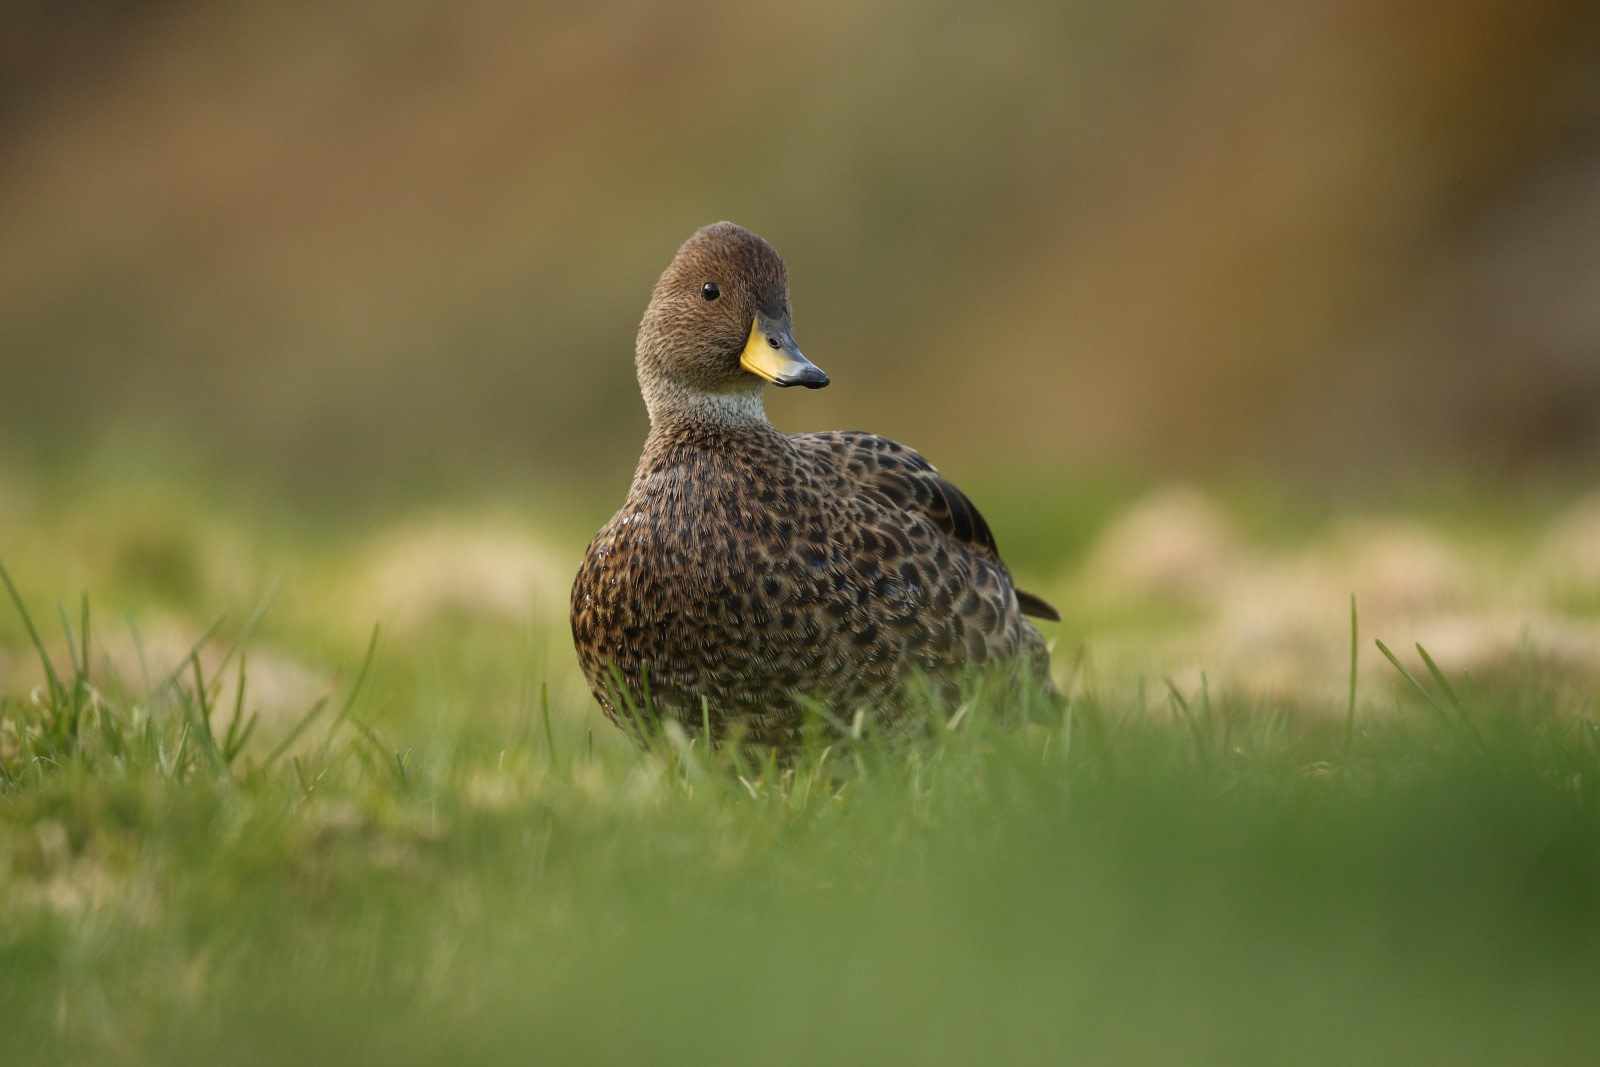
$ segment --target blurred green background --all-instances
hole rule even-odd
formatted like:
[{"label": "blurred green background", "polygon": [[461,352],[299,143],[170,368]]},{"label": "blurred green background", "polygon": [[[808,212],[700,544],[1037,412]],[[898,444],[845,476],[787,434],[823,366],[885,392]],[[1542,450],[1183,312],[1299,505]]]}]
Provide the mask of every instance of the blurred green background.
[{"label": "blurred green background", "polygon": [[[0,4],[0,560],[18,588],[0,603],[0,1021],[7,1063],[525,1062],[847,1062],[1580,1063],[1600,1039],[1600,290],[1600,7],[1591,0],[1088,2],[539,5],[496,0],[3,0]],[[581,548],[622,497],[646,428],[631,365],[635,329],[657,275],[694,228],[723,217],[766,235],[790,262],[797,338],[834,386],[768,401],[781,428],[867,427],[919,447],[982,505],[1021,584],[1063,608],[1047,631],[1067,707],[1060,722],[1009,728],[979,700],[910,753],[737,779],[686,753],[645,759],[600,717],[573,658],[566,603]]]},{"label": "blurred green background", "polygon": [[769,409],[784,429],[864,426],[911,442],[957,476],[1006,469],[1115,471],[1139,479],[1243,471],[1293,485],[1358,489],[1449,469],[1495,478],[1580,477],[1600,460],[1600,8],[1586,0],[1485,0],[1407,5],[1354,2],[903,3],[534,5],[483,0],[279,4],[253,0],[9,1],[0,11],[0,450],[13,464],[148,446],[315,500],[545,485],[624,485],[645,427],[630,364],[635,327],[655,277],[694,227],[728,217],[766,235],[790,262],[799,342],[836,382],[820,394],[774,396]]}]

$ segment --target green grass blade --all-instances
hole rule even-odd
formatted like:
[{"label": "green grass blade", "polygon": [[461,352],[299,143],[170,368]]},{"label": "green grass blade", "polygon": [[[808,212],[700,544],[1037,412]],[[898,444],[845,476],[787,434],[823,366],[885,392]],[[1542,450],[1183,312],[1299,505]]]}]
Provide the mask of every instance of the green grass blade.
[{"label": "green grass blade", "polygon": [[191,645],[185,655],[178,663],[150,692],[152,696],[164,692],[176,684],[189,666],[190,662],[218,631],[226,620],[226,614],[216,618]]},{"label": "green grass blade", "polygon": [[87,682],[91,663],[91,641],[89,594],[85,591],[81,594],[80,603],[80,640],[82,659],[84,670],[84,680]]},{"label": "green grass blade", "polygon": [[280,577],[271,584],[243,624],[216,667],[216,672],[219,677],[235,655],[239,654],[255,633],[284,584],[284,579]]},{"label": "green grass blade", "polygon": [[141,634],[134,620],[130,615],[124,617],[135,652],[140,671],[140,678],[143,692],[148,695],[153,692],[151,686],[148,659]]},{"label": "green grass blade", "polygon": [[1385,657],[1412,685],[1423,697],[1429,706],[1447,724],[1455,725],[1455,719],[1448,708],[1440,704],[1415,675],[1404,666],[1380,638],[1374,641],[1378,649]]},{"label": "green grass blade", "polygon": [[61,703],[66,699],[66,691],[51,661],[49,654],[20,594],[7,569],[0,562],[0,581],[3,581],[24,625],[46,675],[48,685],[54,702]]},{"label": "green grass blade", "polygon": [[1442,672],[1426,649],[1420,643],[1416,643],[1415,648],[1434,681],[1442,691],[1451,708],[1462,718],[1467,717],[1464,707]]},{"label": "green grass blade", "polygon": [[[1444,674],[1424,647],[1419,642],[1415,647],[1432,677],[1442,690],[1448,702],[1455,712],[1459,723],[1465,727],[1481,748],[1485,742],[1476,722],[1475,723],[1465,704],[1450,685]],[[1524,694],[1522,706],[1527,706],[1530,699]]]},{"label": "green grass blade", "polygon": [[[331,702],[332,688],[327,692],[323,693],[301,717],[275,748],[270,752],[257,769],[257,774],[265,774],[310,727]],[[364,684],[374,658],[379,635],[379,628],[375,626],[371,633],[366,651],[353,686],[330,728],[330,734],[348,717]]]},{"label": "green grass blade", "polygon": [[540,709],[548,759],[552,767],[558,765],[557,750],[555,741],[551,716],[548,681],[540,684]]},{"label": "green grass blade", "polygon": [[259,715],[245,712],[245,698],[247,683],[247,658],[241,655],[237,675],[237,683],[233,711],[222,746],[223,755],[230,765],[243,750],[259,721]]},{"label": "green grass blade", "polygon": [[360,667],[343,704],[333,721],[332,727],[336,729],[341,723],[349,719],[356,703],[364,688],[371,669],[380,635],[380,628],[374,625]]},{"label": "green grass blade", "polygon": [[1353,742],[1358,685],[1359,643],[1359,630],[1356,598],[1353,592],[1350,597],[1350,661],[1348,691],[1344,737],[1344,750],[1347,757]]},{"label": "green grass blade", "polygon": [[265,774],[309,728],[331,701],[331,689],[318,697],[273,750],[264,759],[256,769],[257,774]]},{"label": "green grass blade", "polygon": [[1209,698],[1205,691],[1205,680],[1202,674],[1202,695],[1207,712],[1204,716],[1194,714],[1189,702],[1181,693],[1170,677],[1161,678],[1168,690],[1169,702],[1178,718],[1185,724],[1196,754],[1209,764],[1212,758],[1212,745],[1207,734],[1208,723],[1202,720],[1209,718]]},{"label": "green grass blade", "polygon": [[84,665],[79,656],[79,648],[73,624],[68,614],[64,604],[57,602],[58,614],[66,644],[75,687],[84,678]]},{"label": "green grass blade", "polygon": [[195,714],[195,704],[188,701],[183,702],[183,707],[190,732],[210,768],[220,779],[233,780],[230,768],[217,745],[211,726],[211,707],[207,697],[205,680],[197,655],[192,655],[190,661],[195,687],[194,701],[199,704],[199,714]]}]

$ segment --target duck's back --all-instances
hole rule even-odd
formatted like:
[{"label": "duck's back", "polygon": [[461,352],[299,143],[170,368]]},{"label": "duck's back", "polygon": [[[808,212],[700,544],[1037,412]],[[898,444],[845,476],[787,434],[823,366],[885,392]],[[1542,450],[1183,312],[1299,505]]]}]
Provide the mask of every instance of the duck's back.
[{"label": "duck's back", "polygon": [[[572,625],[581,663],[597,699],[615,720],[647,705],[696,731],[705,717],[719,734],[735,729],[757,744],[788,744],[800,731],[803,697],[818,700],[843,722],[865,709],[891,727],[902,709],[904,684],[917,673],[949,688],[970,671],[1008,660],[1044,679],[1048,657],[1040,634],[1027,620],[987,525],[966,497],[915,452],[882,437],[854,431],[786,436],[768,428],[763,432],[693,435],[647,447],[626,503],[591,543],[573,588]],[[1049,608],[1023,593],[1024,605]]]}]

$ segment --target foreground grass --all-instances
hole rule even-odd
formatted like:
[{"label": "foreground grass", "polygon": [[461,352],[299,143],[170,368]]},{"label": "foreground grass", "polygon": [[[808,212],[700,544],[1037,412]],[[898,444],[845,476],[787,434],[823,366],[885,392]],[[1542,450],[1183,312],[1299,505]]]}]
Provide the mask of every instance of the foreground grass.
[{"label": "foreground grass", "polygon": [[[1059,718],[1008,726],[990,703],[932,717],[929,743],[894,755],[851,745],[812,753],[791,770],[731,769],[692,747],[643,756],[598,717],[572,668],[560,607],[587,516],[547,554],[517,521],[403,520],[370,536],[283,529],[277,513],[224,502],[195,510],[189,486],[133,493],[119,476],[83,497],[12,493],[5,547],[22,611],[0,606],[0,1062],[680,1062],[1588,1063],[1600,1048],[1600,738],[1596,734],[1595,605],[1584,536],[1546,539],[1545,521],[1417,546],[1388,527],[1254,539],[1218,535],[1116,555],[1152,530],[1205,530],[1204,514],[1169,498],[1111,537],[1083,528],[1083,578],[1056,559],[1058,521],[1005,525],[1036,560],[1026,580],[1072,609],[1056,661],[1073,699]],[[1349,593],[1362,602],[1358,671],[1349,671]],[[1462,638],[1480,616],[1512,639]],[[279,574],[289,583],[274,603],[263,587]],[[1520,601],[1533,623],[1499,619]],[[1367,634],[1399,652],[1397,671]],[[1434,645],[1435,670],[1410,646]]]},{"label": "foreground grass", "polygon": [[1400,716],[1312,726],[1266,709],[1214,705],[1205,693],[1173,694],[1168,715],[1126,711],[1081,691],[1058,721],[1004,728],[981,705],[910,753],[816,751],[790,772],[735,774],[691,748],[651,757],[573,729],[533,699],[504,732],[437,726],[415,748],[399,749],[363,721],[372,706],[354,679],[333,688],[277,746],[254,744],[220,725],[221,682],[200,669],[132,686],[93,673],[87,626],[71,644],[71,663],[0,704],[0,1017],[8,1062],[1219,1062],[1584,1062],[1600,1044],[1600,734],[1591,718],[1542,696],[1537,680],[1497,694],[1435,689]]}]

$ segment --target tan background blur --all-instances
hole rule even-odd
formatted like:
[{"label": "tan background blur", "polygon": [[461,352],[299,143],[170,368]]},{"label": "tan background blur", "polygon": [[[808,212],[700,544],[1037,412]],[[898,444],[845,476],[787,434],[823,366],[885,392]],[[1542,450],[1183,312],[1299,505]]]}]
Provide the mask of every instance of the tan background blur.
[{"label": "tan background blur", "polygon": [[577,4],[404,0],[293,5],[251,0],[73,3],[9,0],[0,20],[0,456],[52,456],[154,436],[221,466],[336,495],[377,487],[625,477],[644,430],[630,365],[634,330],[655,276],[695,226],[728,217],[769,237],[790,262],[799,343],[836,384],[769,404],[784,429],[863,426],[902,438],[957,471],[1012,464],[1164,474],[1239,469],[1346,487],[1461,466],[1501,476],[1593,471],[1600,462],[1600,5],[1580,0],[1037,3]]}]

